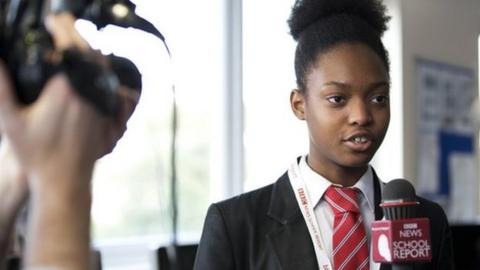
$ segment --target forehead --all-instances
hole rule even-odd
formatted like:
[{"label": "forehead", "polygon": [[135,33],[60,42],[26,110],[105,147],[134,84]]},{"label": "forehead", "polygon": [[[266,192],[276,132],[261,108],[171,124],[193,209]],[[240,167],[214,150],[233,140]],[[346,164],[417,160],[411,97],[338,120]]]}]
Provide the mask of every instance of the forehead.
[{"label": "forehead", "polygon": [[314,89],[321,86],[326,83],[334,81],[357,87],[364,87],[381,82],[388,82],[388,74],[385,65],[379,56],[371,49],[367,46],[361,43],[343,43],[319,54],[307,75],[307,89]]}]

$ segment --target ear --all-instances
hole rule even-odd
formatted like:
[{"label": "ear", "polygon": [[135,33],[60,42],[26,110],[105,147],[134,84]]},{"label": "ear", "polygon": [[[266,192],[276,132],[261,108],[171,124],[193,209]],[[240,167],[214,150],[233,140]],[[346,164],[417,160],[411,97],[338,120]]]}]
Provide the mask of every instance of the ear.
[{"label": "ear", "polygon": [[290,95],[290,102],[292,110],[296,117],[301,120],[305,120],[305,112],[304,108],[305,104],[305,97],[303,93],[299,90],[297,89],[293,89]]}]

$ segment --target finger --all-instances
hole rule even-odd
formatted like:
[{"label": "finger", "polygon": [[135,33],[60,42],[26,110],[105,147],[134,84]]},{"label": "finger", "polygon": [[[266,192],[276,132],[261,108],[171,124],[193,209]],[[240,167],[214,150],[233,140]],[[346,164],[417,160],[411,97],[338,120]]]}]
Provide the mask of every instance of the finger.
[{"label": "finger", "polygon": [[118,134],[119,138],[123,136],[123,134],[126,130],[126,124],[129,119],[133,113],[139,100],[140,96],[139,92],[122,86],[119,90],[118,94],[119,102],[119,108],[118,112],[116,116],[116,127]]},{"label": "finger", "polygon": [[[58,73],[48,80],[43,89],[38,100],[40,101],[37,103],[46,103],[56,105],[52,108],[46,108],[52,110],[56,107],[63,108],[64,106],[68,106],[68,99],[70,99],[77,94],[76,93],[71,86],[69,81],[67,75],[63,73]],[[49,101],[42,102],[46,99]]]},{"label": "finger", "polygon": [[0,61],[0,120],[1,126],[0,124],[0,129],[4,129],[3,125],[16,115],[19,107],[13,89],[12,83],[10,79],[9,73],[6,67],[2,61]]},{"label": "finger", "polygon": [[108,127],[106,133],[107,146],[105,150],[101,155],[101,157],[112,152],[115,147],[117,143],[123,136],[123,135],[127,129],[127,122],[133,113],[138,102],[140,96],[139,91],[135,91],[132,89],[122,86],[118,90],[119,108],[113,120],[109,122]]},{"label": "finger", "polygon": [[123,109],[128,113],[128,117],[130,117],[139,101],[140,97],[140,91],[135,90],[124,86],[121,86],[118,91],[119,97],[123,104],[125,108]]},{"label": "finger", "polygon": [[76,29],[75,26],[75,18],[71,13],[64,13],[48,15],[45,21],[45,24],[47,29],[53,37],[56,49],[61,50],[65,50],[71,48],[77,48],[83,51],[89,51],[90,47],[87,42],[83,39]]}]

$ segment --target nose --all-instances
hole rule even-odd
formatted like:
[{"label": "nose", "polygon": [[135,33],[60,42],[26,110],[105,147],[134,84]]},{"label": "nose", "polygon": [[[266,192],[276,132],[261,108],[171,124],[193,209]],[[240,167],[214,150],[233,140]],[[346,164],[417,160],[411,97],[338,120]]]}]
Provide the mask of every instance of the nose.
[{"label": "nose", "polygon": [[359,100],[350,103],[349,118],[349,124],[354,125],[363,126],[367,126],[372,123],[373,119],[371,110],[366,102],[361,100]]}]

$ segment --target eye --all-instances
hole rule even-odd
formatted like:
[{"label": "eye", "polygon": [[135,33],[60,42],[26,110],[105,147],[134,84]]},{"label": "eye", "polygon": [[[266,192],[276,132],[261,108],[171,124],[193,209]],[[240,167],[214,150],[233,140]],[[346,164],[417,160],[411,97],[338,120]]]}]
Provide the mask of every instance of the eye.
[{"label": "eye", "polygon": [[384,104],[388,103],[389,99],[389,97],[385,95],[377,95],[379,96],[375,96],[372,98],[372,102],[378,104]]},{"label": "eye", "polygon": [[342,104],[346,101],[345,97],[341,96],[331,96],[327,98],[327,101],[333,104],[337,105]]}]

